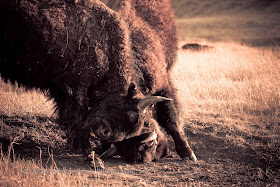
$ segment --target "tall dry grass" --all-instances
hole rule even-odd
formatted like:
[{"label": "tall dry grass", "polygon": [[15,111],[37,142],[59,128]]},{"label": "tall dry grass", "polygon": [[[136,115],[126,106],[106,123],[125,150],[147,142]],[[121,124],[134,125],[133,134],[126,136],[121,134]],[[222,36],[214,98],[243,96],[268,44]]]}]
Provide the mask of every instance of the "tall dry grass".
[{"label": "tall dry grass", "polygon": [[268,49],[261,49],[248,47],[233,43],[213,43],[214,49],[201,52],[184,51],[180,49],[178,59],[178,63],[174,68],[172,74],[173,81],[178,89],[178,94],[180,98],[181,107],[185,122],[194,121],[198,121],[205,124],[213,124],[242,132],[249,136],[266,136],[278,138],[279,134],[280,100],[280,48]]},{"label": "tall dry grass", "polygon": [[50,100],[47,95],[47,92],[42,92],[41,90],[37,89],[27,89],[24,87],[17,84],[17,83],[14,85],[9,82],[8,83],[4,83],[0,76],[0,115],[13,116],[39,116],[52,117],[54,113],[54,108],[55,106],[53,100]]},{"label": "tall dry grass", "polygon": [[49,152],[49,158],[46,162],[42,160],[41,155],[38,155],[38,159],[31,159],[27,160],[23,158],[16,157],[13,152],[13,145],[17,141],[13,141],[10,146],[7,153],[3,153],[1,146],[0,149],[0,186],[28,186],[32,187],[49,186],[61,187],[78,186],[117,186],[126,184],[123,179],[123,175],[119,174],[121,178],[118,181],[111,179],[116,175],[97,172],[96,170],[88,168],[84,169],[77,169],[62,167],[58,167],[55,161],[53,154]]}]

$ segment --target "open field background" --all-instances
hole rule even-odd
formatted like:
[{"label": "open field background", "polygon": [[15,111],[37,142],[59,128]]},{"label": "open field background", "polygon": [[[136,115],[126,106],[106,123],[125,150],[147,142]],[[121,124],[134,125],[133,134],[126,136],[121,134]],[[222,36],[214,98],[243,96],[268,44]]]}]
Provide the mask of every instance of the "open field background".
[{"label": "open field background", "polygon": [[280,2],[276,0],[265,0],[267,1],[259,0],[226,0],[222,1],[212,0],[173,0],[171,1],[177,17],[177,22],[181,39],[196,38],[203,38],[212,41],[233,41],[255,46],[261,46],[265,47],[279,45],[280,41],[280,25],[279,21],[280,13]]},{"label": "open field background", "polygon": [[180,42],[179,47],[186,43],[198,43],[214,47],[207,50],[193,51],[180,49],[178,53],[178,61],[172,72],[171,77],[177,88],[176,92],[180,100],[180,105],[182,129],[185,133],[198,158],[198,162],[181,161],[172,149],[169,156],[155,163],[130,165],[117,158],[106,161],[107,169],[98,172],[84,164],[81,157],[61,148],[65,147],[65,134],[59,128],[55,122],[54,103],[45,96],[48,92],[37,90],[27,90],[23,87],[7,84],[0,80],[0,139],[4,147],[10,144],[9,138],[13,143],[13,148],[1,151],[0,166],[0,186],[94,186],[98,185],[109,186],[127,185],[132,186],[230,186],[234,185],[245,186],[277,186],[280,182],[280,127],[279,123],[280,111],[280,50],[278,46],[280,35],[280,13],[279,2],[254,0],[238,1],[229,0],[223,1],[211,0],[207,1],[183,0],[172,0],[173,6],[176,12],[180,36]]}]

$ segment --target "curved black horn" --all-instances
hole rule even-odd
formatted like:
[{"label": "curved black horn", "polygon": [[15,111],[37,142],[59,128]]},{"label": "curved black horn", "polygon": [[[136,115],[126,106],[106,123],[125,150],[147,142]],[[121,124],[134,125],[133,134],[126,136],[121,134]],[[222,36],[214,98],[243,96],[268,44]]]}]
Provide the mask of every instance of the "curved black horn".
[{"label": "curved black horn", "polygon": [[150,96],[150,97],[140,100],[137,105],[137,109],[142,112],[146,109],[145,108],[152,104],[154,104],[158,102],[166,101],[170,101],[173,100],[165,97],[159,96]]}]

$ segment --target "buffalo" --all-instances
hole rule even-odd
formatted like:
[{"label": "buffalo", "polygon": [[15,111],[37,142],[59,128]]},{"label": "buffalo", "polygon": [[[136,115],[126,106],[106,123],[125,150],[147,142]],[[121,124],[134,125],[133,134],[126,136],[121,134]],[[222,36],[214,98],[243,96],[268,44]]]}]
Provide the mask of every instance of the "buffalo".
[{"label": "buffalo", "polygon": [[[190,158],[195,161],[196,156],[179,130],[176,91],[170,80],[169,73],[176,59],[177,47],[177,32],[173,13],[169,0],[154,1],[148,0],[127,0],[109,1],[108,6],[97,0],[4,0],[0,5],[0,74],[6,80],[15,81],[30,88],[34,87],[49,91],[49,96],[55,100],[58,113],[58,124],[66,130],[68,142],[73,150],[80,150],[87,156],[90,145],[89,138],[94,137],[103,143],[114,145],[102,154],[100,158],[107,158],[118,153],[129,161],[140,160],[144,162],[149,161],[152,157],[163,156],[166,149],[166,141],[159,127],[160,126],[174,139],[176,151],[182,159]],[[133,154],[126,154],[126,148],[134,149]]]},{"label": "buffalo", "polygon": [[184,50],[199,51],[206,51],[214,48],[211,46],[198,44],[196,43],[186,43],[188,44],[184,44],[181,48]]}]

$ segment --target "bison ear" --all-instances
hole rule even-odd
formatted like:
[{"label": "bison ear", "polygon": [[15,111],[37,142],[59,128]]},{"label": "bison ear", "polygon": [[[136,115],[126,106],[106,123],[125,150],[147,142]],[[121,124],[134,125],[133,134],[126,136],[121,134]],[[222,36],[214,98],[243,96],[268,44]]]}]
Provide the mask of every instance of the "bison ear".
[{"label": "bison ear", "polygon": [[129,86],[128,91],[127,98],[130,99],[136,94],[136,87],[134,82],[131,82]]}]

